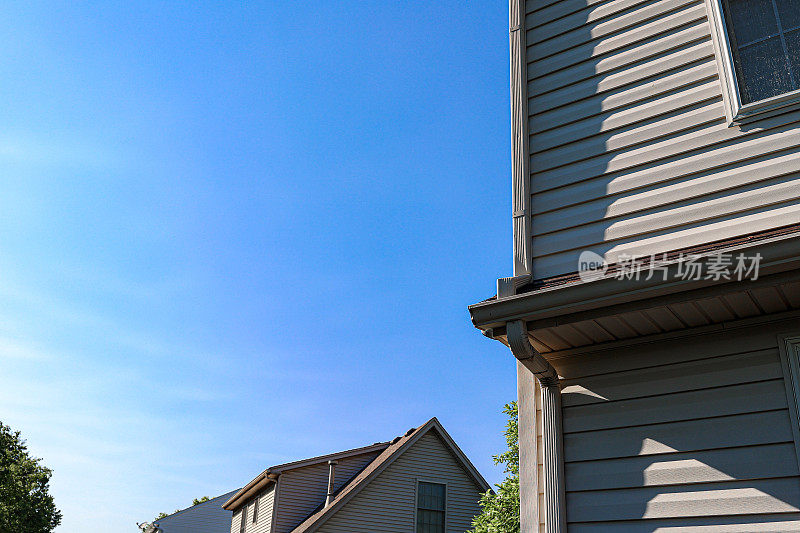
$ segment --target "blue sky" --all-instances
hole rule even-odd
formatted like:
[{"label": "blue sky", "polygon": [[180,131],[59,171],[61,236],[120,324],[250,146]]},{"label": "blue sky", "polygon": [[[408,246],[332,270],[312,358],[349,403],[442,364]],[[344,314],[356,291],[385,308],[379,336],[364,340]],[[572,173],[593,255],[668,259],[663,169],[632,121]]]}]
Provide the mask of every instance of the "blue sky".
[{"label": "blue sky", "polygon": [[491,483],[503,477],[489,456],[503,450],[501,406],[515,396],[514,362],[506,348],[482,337],[470,324],[466,306],[494,293],[494,279],[511,272],[507,6],[501,2],[328,2],[127,2],[17,2],[3,7],[0,91],[0,420],[22,431],[31,449],[55,470],[51,488],[65,517],[58,532],[135,531],[135,522],[241,486],[268,465],[386,440],[436,415]]}]

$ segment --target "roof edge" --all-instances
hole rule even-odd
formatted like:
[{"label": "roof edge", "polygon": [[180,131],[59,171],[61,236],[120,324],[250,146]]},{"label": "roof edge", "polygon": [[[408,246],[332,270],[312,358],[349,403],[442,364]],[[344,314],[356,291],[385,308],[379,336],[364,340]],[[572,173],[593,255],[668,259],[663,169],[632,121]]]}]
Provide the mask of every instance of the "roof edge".
[{"label": "roof edge", "polygon": [[[552,287],[505,297],[498,297],[468,306],[474,327],[485,331],[505,326],[506,322],[513,320],[532,321],[546,319],[556,320],[563,315],[585,311],[595,311],[610,307],[621,302],[630,302],[650,299],[666,295],[731,283],[724,280],[685,280],[675,275],[679,260],[668,261],[671,281],[665,282],[654,276],[652,280],[638,279],[620,280],[610,276],[589,281]],[[760,253],[762,257],[759,278],[800,268],[800,254],[797,249],[798,231],[777,236],[754,243],[750,242],[741,243],[709,252],[696,254],[699,258],[707,259],[719,253],[734,253],[739,252]]]},{"label": "roof edge", "polygon": [[201,502],[179,510],[158,520],[154,520],[150,523],[157,525],[160,520],[164,520],[175,516],[196,508],[199,506],[204,506],[212,503],[218,500],[236,492],[241,489],[235,489],[235,490],[227,492],[212,498],[204,502]]},{"label": "roof edge", "polygon": [[239,507],[249,498],[262,490],[272,481],[277,481],[278,476],[283,472],[330,461],[370,453],[376,451],[382,451],[389,446],[389,442],[379,442],[371,445],[342,451],[277,465],[269,467],[253,479],[223,505],[223,509],[234,511]]},{"label": "roof edge", "polygon": [[385,449],[389,446],[389,442],[379,442],[371,445],[347,450],[330,454],[323,455],[296,461],[273,466],[268,469],[269,473],[279,474],[285,471],[324,462],[363,454]]}]

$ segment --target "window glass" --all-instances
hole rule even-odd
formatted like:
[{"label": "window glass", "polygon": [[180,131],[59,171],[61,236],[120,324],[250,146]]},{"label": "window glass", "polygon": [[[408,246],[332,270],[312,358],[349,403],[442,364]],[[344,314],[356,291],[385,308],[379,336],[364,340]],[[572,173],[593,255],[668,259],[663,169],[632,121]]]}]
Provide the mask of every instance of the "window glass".
[{"label": "window glass", "polygon": [[776,0],[778,11],[785,31],[800,27],[800,3],[796,0]]},{"label": "window glass", "polygon": [[446,485],[442,484],[423,482],[419,482],[417,494],[417,533],[444,533],[445,529]]},{"label": "window glass", "polygon": [[723,7],[738,81],[741,100],[745,104],[756,102],[798,90],[800,85],[800,0],[723,0]]},{"label": "window glass", "polygon": [[241,513],[240,528],[240,533],[244,533],[245,532],[247,516],[247,505],[243,505]]},{"label": "window glass", "polygon": [[420,509],[418,513],[417,533],[439,533],[444,532],[444,513],[440,512]]},{"label": "window glass", "polygon": [[742,97],[745,102],[754,102],[779,95],[793,90],[793,85],[788,71],[786,67],[783,46],[779,37],[774,37],[739,50],[739,63],[743,78]]},{"label": "window glass", "polygon": [[252,522],[256,524],[258,516],[259,498],[255,498],[253,506],[252,518]]},{"label": "window glass", "polygon": [[800,83],[800,29],[786,33],[786,40],[790,66],[792,74],[796,80]]},{"label": "window glass", "polygon": [[777,24],[772,0],[729,0],[730,16],[738,45],[743,46],[777,33]]}]

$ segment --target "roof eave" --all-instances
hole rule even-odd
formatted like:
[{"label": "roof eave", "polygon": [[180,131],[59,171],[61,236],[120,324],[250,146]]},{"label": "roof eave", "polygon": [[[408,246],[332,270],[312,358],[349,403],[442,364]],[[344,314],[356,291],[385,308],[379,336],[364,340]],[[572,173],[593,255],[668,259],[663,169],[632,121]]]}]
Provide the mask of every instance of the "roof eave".
[{"label": "roof eave", "polygon": [[[671,281],[664,282],[655,275],[652,280],[619,279],[607,277],[587,282],[578,282],[501,298],[487,300],[468,306],[474,326],[484,331],[504,327],[508,321],[516,320],[535,321],[551,319],[555,325],[559,316],[584,311],[597,310],[619,304],[648,299],[717,285],[724,285],[725,281],[681,279],[677,276],[670,275]],[[739,244],[698,255],[702,257],[708,257],[721,253],[737,253],[745,251],[761,254],[760,275],[762,277],[800,268],[800,255],[797,242],[798,237],[796,233],[753,243]],[[676,271],[678,261],[670,265],[671,275]]]},{"label": "roof eave", "polygon": [[278,476],[267,469],[241,489],[222,505],[222,509],[233,511],[245,503],[250,497],[259,492],[273,482],[277,482]]}]

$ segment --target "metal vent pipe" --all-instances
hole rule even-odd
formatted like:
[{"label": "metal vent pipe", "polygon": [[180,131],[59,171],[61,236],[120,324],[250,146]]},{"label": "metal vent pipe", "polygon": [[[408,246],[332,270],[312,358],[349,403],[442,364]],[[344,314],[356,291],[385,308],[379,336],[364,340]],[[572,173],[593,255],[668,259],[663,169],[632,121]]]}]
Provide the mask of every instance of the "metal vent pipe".
[{"label": "metal vent pipe", "polygon": [[332,502],[334,495],[335,466],[338,464],[338,460],[328,460],[329,470],[329,474],[327,494],[325,505],[327,507]]}]

